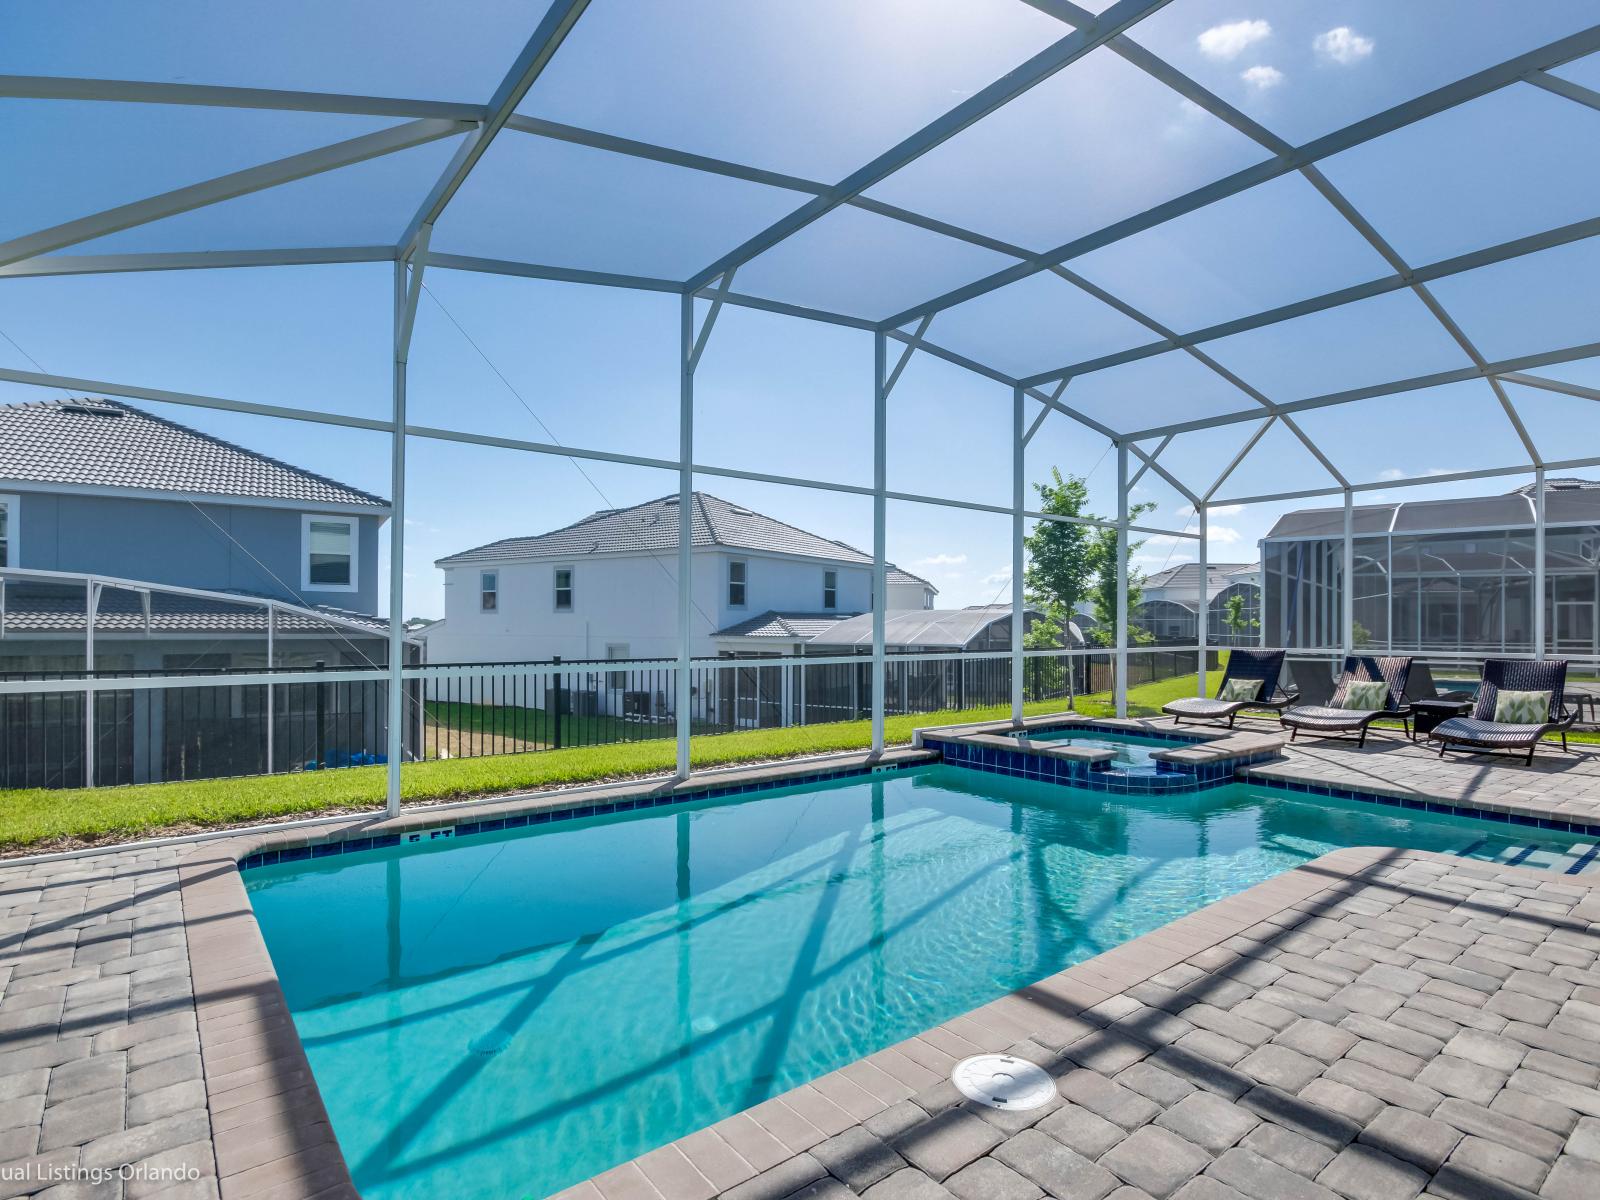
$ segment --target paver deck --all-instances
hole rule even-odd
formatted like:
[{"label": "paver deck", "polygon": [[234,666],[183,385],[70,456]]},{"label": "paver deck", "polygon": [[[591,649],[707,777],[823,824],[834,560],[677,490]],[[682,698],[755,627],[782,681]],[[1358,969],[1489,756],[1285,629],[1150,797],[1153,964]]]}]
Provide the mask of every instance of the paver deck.
[{"label": "paver deck", "polygon": [[[1411,852],[1368,850],[1334,853],[581,1185],[568,1200],[783,1200],[834,1200],[1087,1198],[1379,1200],[1600,1197],[1600,893],[1585,880]],[[336,1197],[355,1194],[232,860],[259,837],[0,866],[0,1196]],[[1294,747],[1289,763],[1262,768],[1369,790],[1570,812],[1600,810],[1600,755],[1539,759],[1533,768],[1434,758],[1387,738],[1361,751],[1333,742]],[[961,1100],[948,1069],[980,1048],[1025,1054],[1056,1076],[1060,1097],[1034,1114],[1001,1114]],[[399,825],[439,823],[439,815],[419,811]],[[527,798],[492,806],[495,811],[550,802]]]}]

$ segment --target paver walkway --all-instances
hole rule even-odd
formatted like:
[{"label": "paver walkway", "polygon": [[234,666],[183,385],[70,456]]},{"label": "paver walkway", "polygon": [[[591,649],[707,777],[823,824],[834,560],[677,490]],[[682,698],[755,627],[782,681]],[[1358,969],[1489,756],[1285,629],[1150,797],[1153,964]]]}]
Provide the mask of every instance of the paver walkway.
[{"label": "paver walkway", "polygon": [[[775,1200],[803,1192],[808,1200],[979,1200],[1183,1195],[1184,1200],[1406,1200],[1423,1190],[1443,1200],[1600,1197],[1600,895],[1587,881],[1407,852],[1343,851],[1291,872],[580,1186],[583,1200]],[[0,866],[0,1196],[320,1199],[354,1194],[236,872],[220,843]],[[1422,789],[1555,807],[1580,803],[1600,779],[1600,756],[1590,754],[1521,768],[1452,759],[1439,768],[1420,749],[1370,744],[1364,754],[1334,742],[1295,748],[1291,772],[1371,790]],[[978,1049],[1011,1049],[1048,1067],[1062,1094],[1046,1111],[1004,1116],[959,1100],[949,1068]]]},{"label": "paver walkway", "polygon": [[[1596,1200],[1600,1181],[1600,890],[1538,873],[1407,851],[1346,850],[1331,854],[1037,985],[570,1189],[561,1200],[850,1200],[1036,1200],[1045,1194],[1065,1200],[1410,1200],[1420,1194],[1444,1200]],[[1003,1050],[1041,1065],[1058,1083],[1055,1100],[1031,1112],[1001,1112],[963,1099],[949,1080],[950,1069],[966,1055]]]}]

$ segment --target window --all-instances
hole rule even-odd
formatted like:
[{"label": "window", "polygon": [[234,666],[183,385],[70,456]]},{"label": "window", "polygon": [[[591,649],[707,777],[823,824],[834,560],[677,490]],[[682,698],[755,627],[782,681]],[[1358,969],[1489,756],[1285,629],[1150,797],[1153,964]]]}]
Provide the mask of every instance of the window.
[{"label": "window", "polygon": [[733,560],[728,563],[728,606],[741,609],[746,604],[747,582],[747,562],[740,560]]},{"label": "window", "polygon": [[837,588],[838,576],[836,571],[828,570],[824,572],[823,591],[823,610],[835,610],[837,606]]},{"label": "window", "polygon": [[[606,657],[608,661],[622,661],[629,658],[629,645],[624,643],[608,643],[606,647]],[[607,687],[616,690],[624,690],[627,686],[628,679],[626,671],[611,671],[606,673],[607,677]]]},{"label": "window", "polygon": [[357,591],[357,556],[358,527],[356,518],[306,515],[303,519],[302,534],[303,557],[302,588],[330,591]]},{"label": "window", "polygon": [[556,568],[554,572],[554,606],[556,611],[571,611],[573,607],[574,596],[573,569],[569,568]]},{"label": "window", "polygon": [[498,605],[498,571],[482,571],[480,575],[480,610],[484,612],[496,612]]},{"label": "window", "polygon": [[17,567],[21,565],[18,546],[19,498],[14,495],[0,495],[0,567]]}]

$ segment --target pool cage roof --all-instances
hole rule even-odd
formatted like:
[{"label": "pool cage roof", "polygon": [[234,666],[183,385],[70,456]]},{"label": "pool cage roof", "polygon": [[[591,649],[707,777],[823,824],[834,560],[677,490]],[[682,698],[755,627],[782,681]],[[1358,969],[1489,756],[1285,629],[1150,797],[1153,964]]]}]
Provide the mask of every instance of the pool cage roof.
[{"label": "pool cage roof", "polygon": [[[1590,468],[1600,455],[1554,458],[1530,434],[1518,404],[1541,392],[1600,402],[1600,390],[1559,377],[1562,365],[1600,357],[1593,279],[1600,277],[1600,25],[1586,0],[1406,7],[1337,2],[1316,8],[1315,106],[1273,107],[1280,71],[1236,54],[1266,29],[1200,0],[1121,0],[1094,10],[1068,0],[830,1],[794,6],[715,0],[658,14],[612,0],[554,0],[545,8],[476,0],[440,14],[428,4],[221,6],[179,0],[154,10],[99,3],[53,13],[1,51],[0,95],[37,123],[23,143],[42,146],[80,122],[109,147],[135,113],[157,112],[172,174],[202,181],[119,196],[119,179],[29,180],[32,223],[0,243],[0,276],[29,277],[344,263],[394,263],[394,412],[388,421],[162,389],[159,380],[99,380],[3,368],[0,380],[678,470],[687,493],[697,472],[872,496],[881,572],[885,499],[925,500],[1013,515],[1014,604],[1021,608],[1021,519],[1057,519],[1024,510],[1022,450],[1046,418],[1075,422],[1117,446],[1120,525],[1129,529],[1127,491],[1148,473],[1164,480],[1201,515],[1221,504],[1342,495],[1415,484]],[[682,427],[678,457],[645,458],[407,424],[406,365],[423,274],[439,269],[638,290],[680,297]],[[693,463],[693,377],[720,313],[732,305],[868,332],[876,343],[875,485],[855,487]],[[897,493],[885,484],[883,404],[916,354],[931,356],[1012,389],[1016,484],[1009,508]],[[1415,393],[1446,397],[1476,388],[1500,425],[1482,436],[1505,442],[1503,466],[1376,479],[1343,469],[1312,429],[1316,413]],[[1241,462],[1285,444],[1300,447],[1322,477],[1268,497],[1229,494]],[[1237,450],[1201,483],[1184,482],[1161,459],[1185,435],[1238,426]],[[1346,88],[1330,72],[1374,52],[1360,28],[1387,23],[1383,52],[1405,67]],[[1381,343],[1391,374],[1350,373],[1340,349],[1353,340]],[[220,135],[203,113],[250,114],[262,137]],[[404,506],[404,437],[394,437],[396,529]],[[391,556],[391,610],[398,639],[401,570]],[[82,194],[116,201],[84,213]]]}]

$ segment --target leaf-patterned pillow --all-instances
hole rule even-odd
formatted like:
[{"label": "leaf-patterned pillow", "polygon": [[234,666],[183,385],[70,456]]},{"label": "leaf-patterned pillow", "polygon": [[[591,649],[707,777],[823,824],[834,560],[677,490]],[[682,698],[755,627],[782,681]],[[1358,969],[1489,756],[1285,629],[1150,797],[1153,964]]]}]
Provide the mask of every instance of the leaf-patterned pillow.
[{"label": "leaf-patterned pillow", "polygon": [[1548,691],[1516,691],[1500,690],[1497,695],[1493,720],[1498,723],[1522,725],[1541,725],[1548,722],[1552,693]]},{"label": "leaf-patterned pillow", "polygon": [[1230,679],[1220,688],[1217,699],[1226,702],[1255,701],[1264,685],[1262,680]]},{"label": "leaf-patterned pillow", "polygon": [[1343,707],[1348,710],[1373,711],[1382,709],[1387,705],[1388,686],[1386,682],[1380,681],[1352,681],[1347,684]]}]

